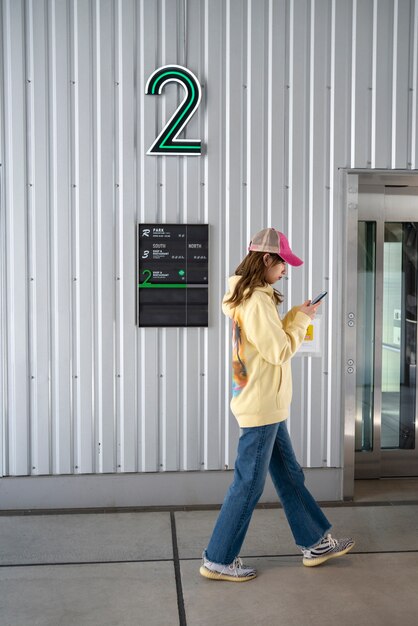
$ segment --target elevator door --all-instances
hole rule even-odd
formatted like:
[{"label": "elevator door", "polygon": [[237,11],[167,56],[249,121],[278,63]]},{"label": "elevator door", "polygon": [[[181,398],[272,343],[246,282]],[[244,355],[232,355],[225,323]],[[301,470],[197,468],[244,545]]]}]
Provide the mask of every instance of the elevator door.
[{"label": "elevator door", "polygon": [[418,475],[417,365],[418,224],[418,187],[386,185],[365,185],[358,188],[357,256],[356,383],[355,426],[355,478],[364,478]]}]

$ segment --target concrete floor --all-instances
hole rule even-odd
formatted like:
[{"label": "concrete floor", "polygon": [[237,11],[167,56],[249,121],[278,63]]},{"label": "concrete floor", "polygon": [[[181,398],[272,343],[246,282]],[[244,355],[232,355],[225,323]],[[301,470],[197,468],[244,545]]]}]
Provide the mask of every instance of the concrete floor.
[{"label": "concrete floor", "polygon": [[357,544],[350,554],[315,568],[304,568],[281,508],[256,509],[242,552],[245,561],[258,568],[259,578],[241,585],[210,581],[199,576],[200,554],[205,546],[217,515],[216,510],[0,516],[0,626],[185,626],[229,626],[247,624],[270,626],[364,626],[416,626],[418,610],[418,481],[393,481],[383,485],[387,481],[362,481],[356,488],[355,502],[322,508],[334,525],[335,536],[353,535]]}]

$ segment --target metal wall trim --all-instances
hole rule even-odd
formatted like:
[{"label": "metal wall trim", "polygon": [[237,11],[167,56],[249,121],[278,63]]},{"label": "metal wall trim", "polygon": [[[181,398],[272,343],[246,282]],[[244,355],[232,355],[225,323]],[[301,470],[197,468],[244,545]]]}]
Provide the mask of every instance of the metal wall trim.
[{"label": "metal wall trim", "polygon": [[342,353],[341,371],[344,372],[343,377],[344,382],[342,399],[343,413],[345,418],[344,429],[344,457],[343,494],[345,499],[352,499],[354,495],[354,453],[356,406],[356,385],[355,374],[348,371],[348,361],[353,361],[355,370],[357,361],[356,354],[356,321],[357,283],[356,279],[357,271],[357,232],[358,210],[358,175],[344,172],[341,179],[343,205],[345,209],[345,228],[346,236],[344,244],[344,270],[345,280],[343,314],[341,322],[345,348]]},{"label": "metal wall trim", "polygon": [[[208,506],[219,507],[233,478],[233,471],[216,471],[158,472],[135,474],[60,476],[32,477],[15,477],[2,479],[2,497],[0,503],[0,511],[10,515],[13,511],[21,511],[29,510],[33,513],[53,509],[68,511],[72,509],[92,509],[97,508],[113,510],[123,508],[161,507]],[[305,470],[306,485],[316,499],[323,501],[335,501],[340,499],[341,468],[313,468]],[[268,480],[260,500],[260,504],[277,502],[277,496],[272,482]]]}]

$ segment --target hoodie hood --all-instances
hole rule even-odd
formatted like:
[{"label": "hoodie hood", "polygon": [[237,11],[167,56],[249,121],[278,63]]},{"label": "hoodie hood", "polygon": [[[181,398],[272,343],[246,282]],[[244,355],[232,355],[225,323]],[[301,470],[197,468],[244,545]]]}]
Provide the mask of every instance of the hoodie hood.
[{"label": "hoodie hood", "polygon": [[[228,290],[225,294],[223,299],[222,306],[223,313],[230,318],[234,319],[236,311],[238,307],[232,307],[230,304],[226,302],[232,295],[238,282],[239,282],[241,276],[234,275],[229,278],[228,283]],[[272,299],[274,291],[272,285],[267,285],[263,286],[255,287],[255,291],[259,291],[267,293]]]}]

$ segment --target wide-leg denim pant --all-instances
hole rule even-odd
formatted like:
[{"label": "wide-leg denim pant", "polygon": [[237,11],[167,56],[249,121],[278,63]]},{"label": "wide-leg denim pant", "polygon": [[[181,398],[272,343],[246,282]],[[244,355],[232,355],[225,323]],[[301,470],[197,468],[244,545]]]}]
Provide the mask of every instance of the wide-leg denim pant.
[{"label": "wide-leg denim pant", "polygon": [[331,525],[306,487],[303,471],[296,459],[286,425],[286,421],[270,425],[243,429],[239,441],[233,481],[227,493],[217,520],[213,533],[206,551],[207,558],[214,563],[230,564],[238,555],[242,545],[255,507],[263,491],[268,470],[270,472],[274,485],[284,510],[296,543],[300,547],[309,548],[314,546],[325,536]]}]

